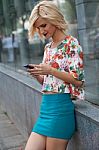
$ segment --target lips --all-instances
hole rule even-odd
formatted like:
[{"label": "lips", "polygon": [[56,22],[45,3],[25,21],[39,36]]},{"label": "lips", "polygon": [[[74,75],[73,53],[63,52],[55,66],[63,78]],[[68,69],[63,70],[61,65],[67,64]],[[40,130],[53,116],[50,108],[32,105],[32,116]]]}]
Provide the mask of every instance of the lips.
[{"label": "lips", "polygon": [[42,34],[46,37],[47,33]]}]

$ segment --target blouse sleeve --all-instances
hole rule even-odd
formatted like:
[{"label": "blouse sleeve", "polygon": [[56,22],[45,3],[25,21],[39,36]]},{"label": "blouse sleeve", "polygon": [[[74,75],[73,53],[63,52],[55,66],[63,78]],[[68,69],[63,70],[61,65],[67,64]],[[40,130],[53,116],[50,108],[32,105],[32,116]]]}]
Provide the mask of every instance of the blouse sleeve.
[{"label": "blouse sleeve", "polygon": [[67,51],[68,55],[67,54],[68,58],[68,63],[69,73],[75,78],[79,80],[84,81],[84,77],[83,62],[83,52],[81,47],[80,44],[79,44],[77,39],[72,37],[69,42],[68,47],[68,53]]},{"label": "blouse sleeve", "polygon": [[[68,69],[69,73],[76,79],[81,81],[85,81],[84,75],[83,62],[83,52],[81,47],[77,40],[77,39],[72,37],[69,42],[68,45],[68,49],[66,51],[67,55]],[[78,87],[72,84],[71,85],[70,83],[69,88],[71,95],[72,99],[79,99],[83,100],[85,99],[84,88],[82,87]]]}]

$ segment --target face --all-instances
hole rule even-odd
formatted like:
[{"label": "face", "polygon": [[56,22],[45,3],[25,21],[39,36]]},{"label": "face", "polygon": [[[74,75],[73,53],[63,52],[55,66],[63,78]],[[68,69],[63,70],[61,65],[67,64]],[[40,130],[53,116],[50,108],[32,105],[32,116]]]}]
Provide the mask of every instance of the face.
[{"label": "face", "polygon": [[56,31],[56,27],[48,22],[46,19],[38,18],[36,22],[35,23],[35,28],[37,28],[40,34],[44,36],[47,40],[48,39],[52,37],[52,39]]}]

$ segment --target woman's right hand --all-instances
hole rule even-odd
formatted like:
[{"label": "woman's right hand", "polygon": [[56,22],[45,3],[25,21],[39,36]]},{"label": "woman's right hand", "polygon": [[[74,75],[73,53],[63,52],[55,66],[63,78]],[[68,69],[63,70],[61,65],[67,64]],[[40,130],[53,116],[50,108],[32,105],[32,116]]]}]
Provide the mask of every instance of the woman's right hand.
[{"label": "woman's right hand", "polygon": [[[31,76],[35,78],[40,84],[43,84],[44,76],[37,74],[35,74],[35,72],[36,68],[34,64],[29,64],[31,67],[31,69],[27,69],[27,70]],[[33,68],[32,69],[32,67],[33,67]]]},{"label": "woman's right hand", "polygon": [[29,66],[27,70],[30,75],[35,78],[36,78],[40,75],[35,75],[34,73],[35,67],[34,69],[34,64],[29,64]]},{"label": "woman's right hand", "polygon": [[30,75],[36,79],[37,79],[41,76],[39,75],[34,75],[33,73],[29,73]]},{"label": "woman's right hand", "polygon": [[35,78],[37,79],[37,77],[38,79],[40,75],[35,75],[32,70],[33,69],[27,69],[27,70],[29,74],[30,75]]}]

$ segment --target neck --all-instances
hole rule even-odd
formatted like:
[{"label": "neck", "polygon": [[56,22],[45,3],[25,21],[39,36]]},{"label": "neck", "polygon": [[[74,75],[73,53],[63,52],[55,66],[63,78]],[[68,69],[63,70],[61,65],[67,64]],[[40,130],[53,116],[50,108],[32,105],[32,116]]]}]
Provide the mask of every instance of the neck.
[{"label": "neck", "polygon": [[66,34],[61,31],[62,30],[57,29],[56,30],[53,35],[52,37],[53,43],[57,43],[61,41],[65,38]]}]

